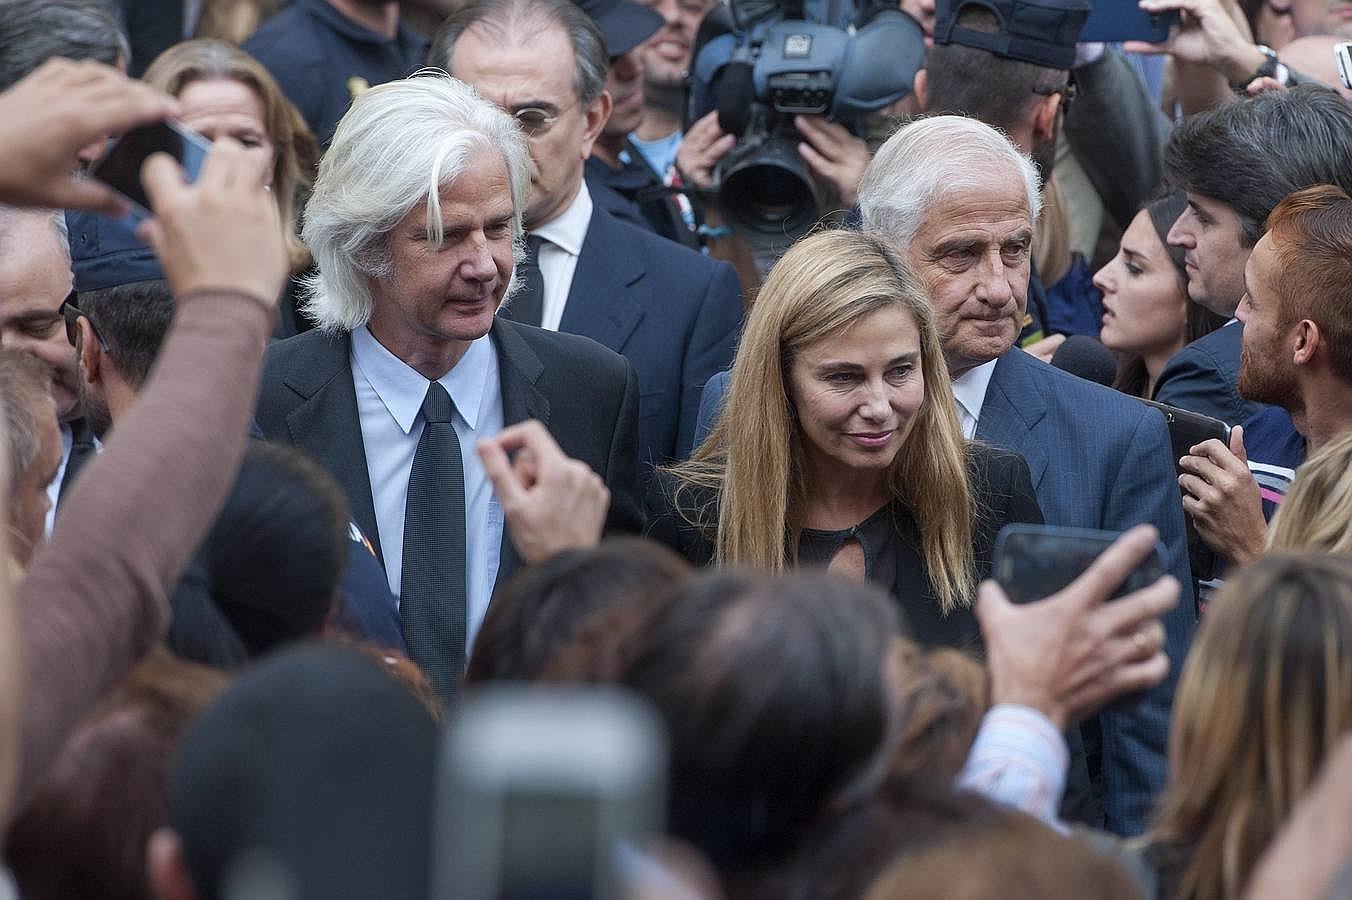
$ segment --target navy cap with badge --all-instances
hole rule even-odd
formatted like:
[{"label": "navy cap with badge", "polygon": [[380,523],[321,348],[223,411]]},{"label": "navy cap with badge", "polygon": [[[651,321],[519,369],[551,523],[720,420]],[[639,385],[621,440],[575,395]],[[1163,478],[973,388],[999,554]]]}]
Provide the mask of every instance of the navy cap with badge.
[{"label": "navy cap with badge", "polygon": [[661,15],[652,9],[630,0],[574,0],[577,6],[596,22],[605,39],[609,56],[613,60],[629,52],[644,42],[661,28],[665,21]]},{"label": "navy cap with badge", "polygon": [[[989,51],[994,55],[1054,69],[1070,70],[1074,65],[1077,42],[1092,8],[1088,0],[937,0],[934,36],[935,44],[953,44]],[[983,31],[958,25],[958,17],[962,11],[974,6],[985,9],[994,15],[998,25],[994,32]]]},{"label": "navy cap with badge", "polygon": [[118,220],[94,213],[67,211],[66,218],[75,291],[82,293],[139,282],[164,278],[161,267],[151,248],[135,236],[134,232]]}]

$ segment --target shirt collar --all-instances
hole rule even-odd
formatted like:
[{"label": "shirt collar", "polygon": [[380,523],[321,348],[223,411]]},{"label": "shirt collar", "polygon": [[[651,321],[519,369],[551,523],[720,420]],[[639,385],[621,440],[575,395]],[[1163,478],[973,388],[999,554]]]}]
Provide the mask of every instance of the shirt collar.
[{"label": "shirt collar", "polygon": [[556,218],[532,230],[531,234],[541,237],[573,256],[579,256],[586,236],[593,210],[593,203],[584,180],[580,187],[578,193],[568,207]]},{"label": "shirt collar", "polygon": [[[395,356],[375,339],[367,327],[363,326],[352,333],[352,355],[355,363],[403,432],[410,433],[422,406],[430,381]],[[474,341],[453,368],[437,380],[450,395],[458,413],[471,430],[475,430],[483,405],[489,367],[497,365],[496,352],[489,334]]]},{"label": "shirt collar", "polygon": [[952,388],[955,399],[972,420],[979,420],[981,409],[995,368],[999,358],[973,368],[952,380]]}]

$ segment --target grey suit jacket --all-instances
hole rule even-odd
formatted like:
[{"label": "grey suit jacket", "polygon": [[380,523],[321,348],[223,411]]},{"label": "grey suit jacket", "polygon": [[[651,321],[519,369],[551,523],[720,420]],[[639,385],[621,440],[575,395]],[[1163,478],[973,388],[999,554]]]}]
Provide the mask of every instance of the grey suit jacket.
[{"label": "grey suit jacket", "polygon": [[[612,495],[606,531],[639,534],[643,528],[642,501],[638,485],[636,461],[638,390],[633,370],[623,358],[585,338],[550,332],[497,319],[490,333],[498,353],[505,425],[535,418],[544,424],[567,455],[587,463],[604,479]],[[297,446],[323,464],[344,489],[353,519],[372,541],[379,556],[401,550],[381,547],[358,415],[350,357],[350,335],[313,331],[273,344],[266,353],[255,422],[268,439]],[[497,584],[504,584],[523,564],[520,556],[505,530]]]},{"label": "grey suit jacket", "polygon": [[1047,365],[1016,348],[1001,357],[995,368],[978,421],[976,438],[1024,455],[1047,524],[1116,531],[1147,522],[1158,528],[1166,570],[1178,579],[1184,590],[1178,606],[1164,618],[1171,669],[1167,679],[1138,702],[1116,706],[1101,712],[1105,825],[1118,834],[1136,834],[1143,830],[1153,801],[1165,783],[1168,725],[1173,693],[1196,624],[1183,514],[1168,431],[1162,416],[1134,399]]}]

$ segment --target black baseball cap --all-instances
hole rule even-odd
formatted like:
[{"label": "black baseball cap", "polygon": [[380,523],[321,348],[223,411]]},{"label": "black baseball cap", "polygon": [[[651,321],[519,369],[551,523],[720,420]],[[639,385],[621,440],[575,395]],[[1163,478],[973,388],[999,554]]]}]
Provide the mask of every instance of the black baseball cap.
[{"label": "black baseball cap", "polygon": [[[1070,70],[1074,64],[1076,43],[1091,10],[1089,0],[937,0],[934,42],[940,45],[953,44],[989,51],[994,55],[1055,69]],[[958,26],[959,13],[972,6],[984,8],[993,14],[998,24],[996,31],[989,32]]]},{"label": "black baseball cap", "polygon": [[605,39],[610,58],[615,59],[629,52],[644,42],[662,27],[665,20],[655,11],[632,0],[573,0],[576,4],[596,22]]}]

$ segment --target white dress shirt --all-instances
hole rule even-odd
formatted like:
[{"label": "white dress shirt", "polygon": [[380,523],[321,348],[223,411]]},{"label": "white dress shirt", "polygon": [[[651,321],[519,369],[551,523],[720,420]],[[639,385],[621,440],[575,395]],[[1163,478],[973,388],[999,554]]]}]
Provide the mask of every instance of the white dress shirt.
[{"label": "white dress shirt", "polygon": [[[390,589],[397,599],[401,593],[402,555],[407,495],[413,461],[424,425],[421,409],[430,381],[382,347],[365,326],[352,332],[351,357],[359,419],[372,492],[378,535]],[[452,425],[460,444],[464,472],[467,612],[466,650],[470,649],[488,607],[499,566],[503,526],[503,514],[475,450],[476,441],[497,435],[504,425],[497,351],[488,335],[474,341],[458,363],[438,380],[451,396],[457,410]]]},{"label": "white dress shirt", "polygon": [[593,211],[593,204],[584,181],[570,205],[556,218],[534,229],[529,233],[544,239],[539,251],[538,262],[544,286],[541,327],[556,332],[563,316],[579,256],[588,230]]},{"label": "white dress shirt", "polygon": [[974,439],[979,417],[994,369],[999,360],[995,359],[971,369],[951,381],[964,437],[968,440]]}]

